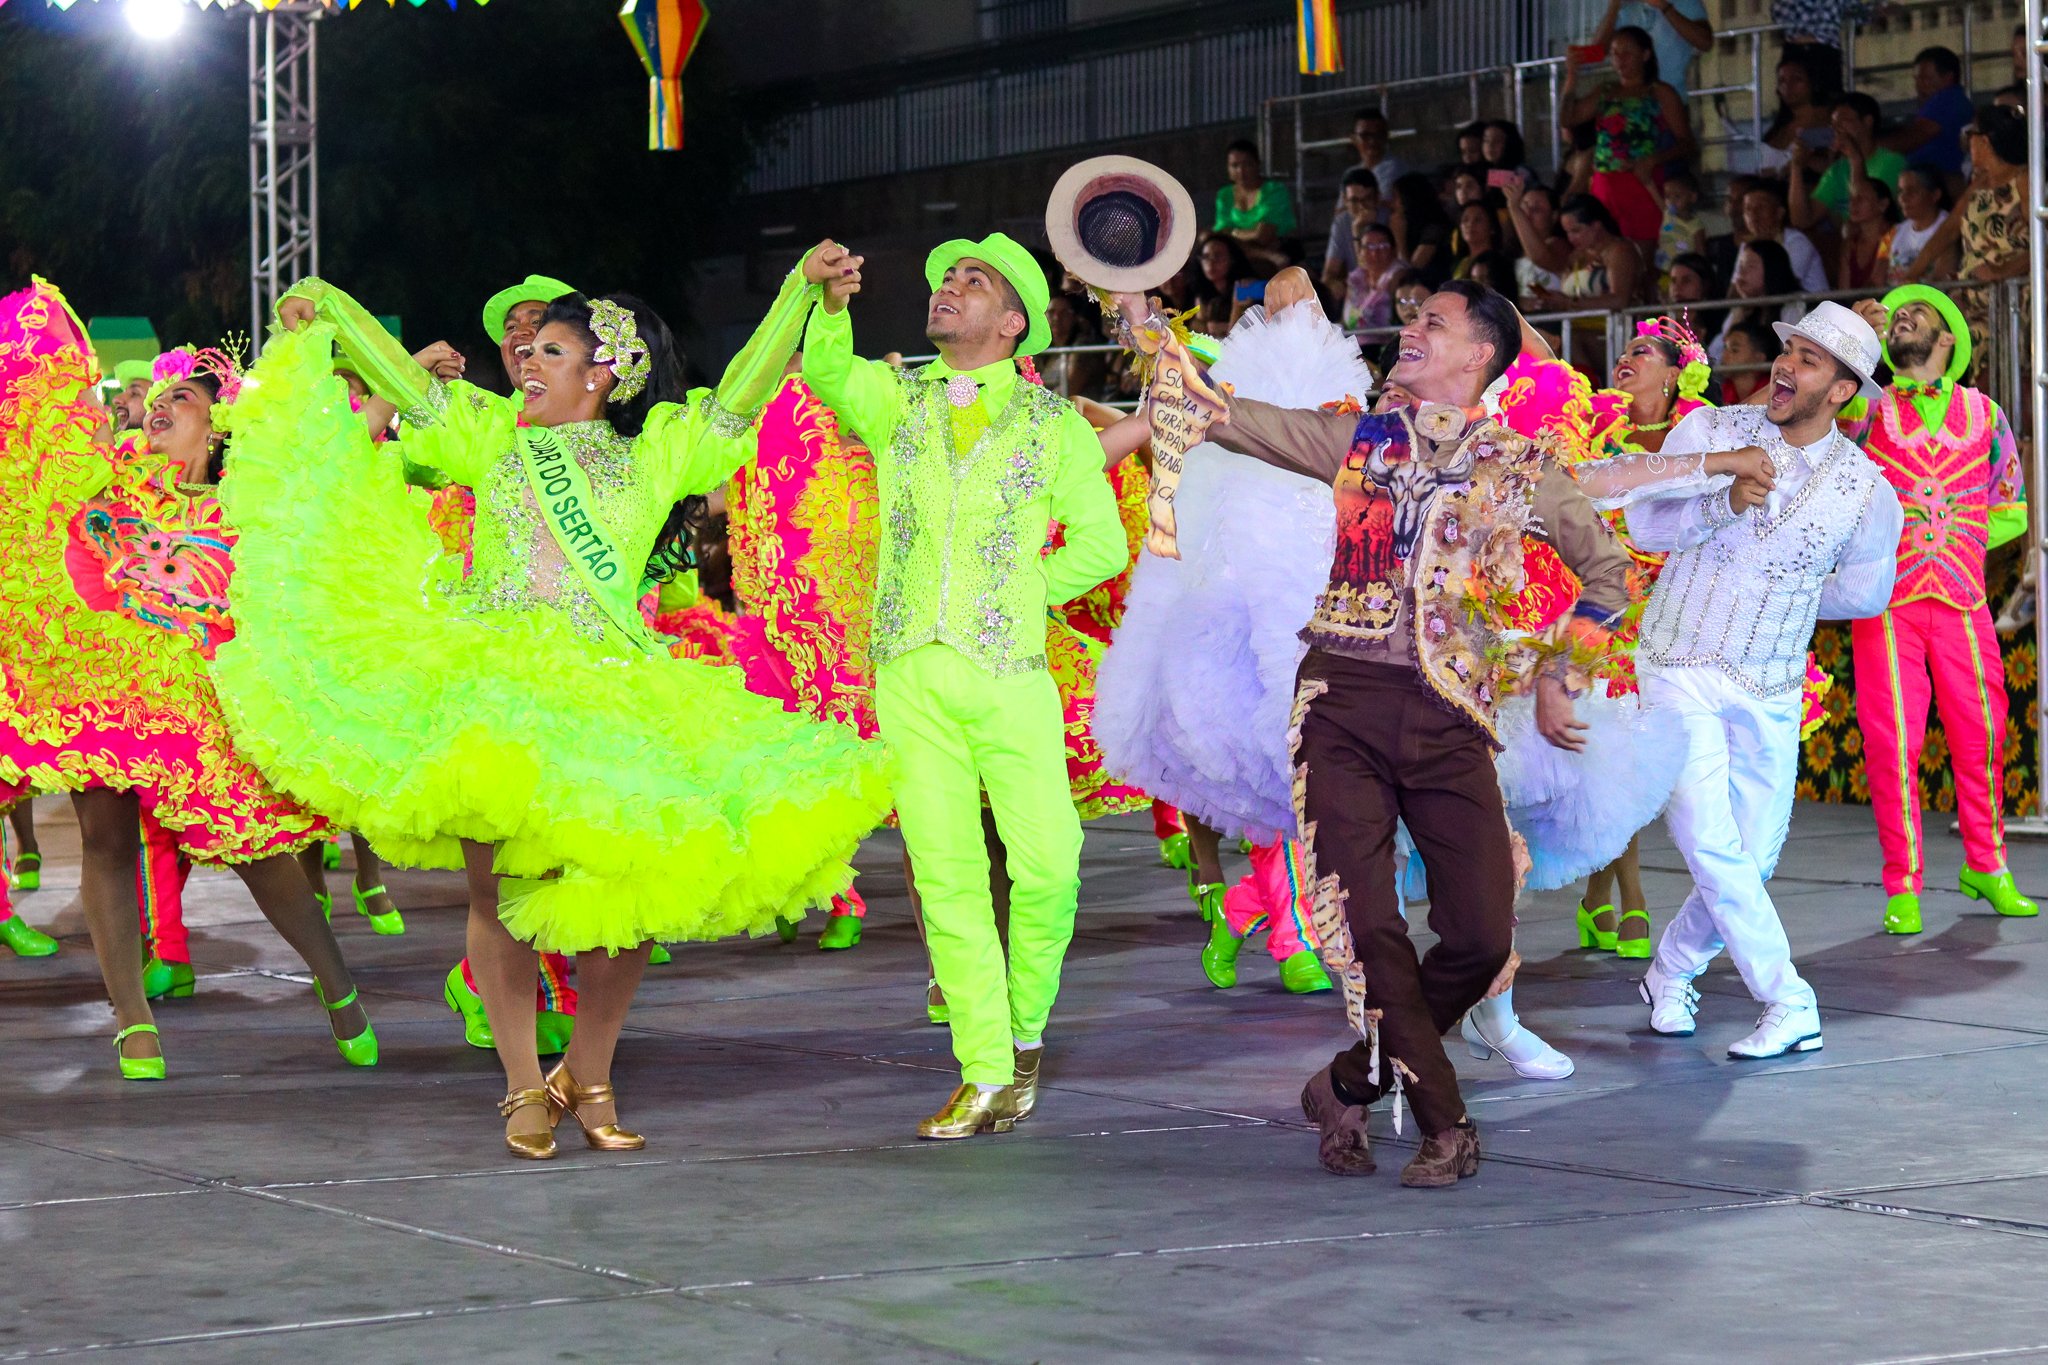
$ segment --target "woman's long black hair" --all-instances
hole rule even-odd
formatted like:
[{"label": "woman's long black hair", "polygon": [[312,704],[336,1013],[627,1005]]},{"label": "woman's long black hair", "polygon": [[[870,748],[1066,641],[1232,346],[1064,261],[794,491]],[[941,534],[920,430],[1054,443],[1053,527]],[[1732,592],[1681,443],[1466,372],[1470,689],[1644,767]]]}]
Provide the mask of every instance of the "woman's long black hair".
[{"label": "woman's long black hair", "polygon": [[[638,338],[648,347],[649,376],[641,391],[625,403],[605,403],[604,415],[618,434],[631,440],[642,433],[651,410],[659,403],[682,403],[686,397],[683,356],[668,326],[647,303],[629,294],[615,293],[601,296],[632,313]],[[690,495],[672,506],[650,552],[644,572],[646,582],[665,582],[695,567],[696,560],[692,542],[708,514],[708,501],[703,495]],[[573,327],[593,353],[600,343],[591,328],[591,298],[580,293],[563,296],[549,303],[542,325],[557,322]]]}]

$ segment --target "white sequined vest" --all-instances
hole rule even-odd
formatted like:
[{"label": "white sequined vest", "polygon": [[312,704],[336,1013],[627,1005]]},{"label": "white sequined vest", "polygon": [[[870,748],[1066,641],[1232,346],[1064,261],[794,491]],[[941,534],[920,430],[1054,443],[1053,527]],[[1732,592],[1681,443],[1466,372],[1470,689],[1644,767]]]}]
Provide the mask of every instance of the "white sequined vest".
[{"label": "white sequined vest", "polygon": [[1709,541],[1671,554],[1662,568],[1642,618],[1637,656],[1655,666],[1716,668],[1760,698],[1800,690],[1823,587],[1869,507],[1880,475],[1849,441],[1838,434],[1831,438],[1810,478],[1769,517],[1763,507],[1739,517],[1727,517],[1725,500],[1720,524]]}]

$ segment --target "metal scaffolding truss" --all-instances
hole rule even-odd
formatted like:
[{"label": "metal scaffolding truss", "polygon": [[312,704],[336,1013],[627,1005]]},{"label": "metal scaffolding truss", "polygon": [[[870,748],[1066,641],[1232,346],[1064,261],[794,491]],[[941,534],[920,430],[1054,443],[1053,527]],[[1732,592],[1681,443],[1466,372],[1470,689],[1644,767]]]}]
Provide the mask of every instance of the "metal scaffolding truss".
[{"label": "metal scaffolding truss", "polygon": [[324,8],[319,0],[282,0],[273,9],[249,14],[249,108],[251,339],[259,347],[280,292],[298,279],[318,272],[317,104],[315,79],[317,22]]}]

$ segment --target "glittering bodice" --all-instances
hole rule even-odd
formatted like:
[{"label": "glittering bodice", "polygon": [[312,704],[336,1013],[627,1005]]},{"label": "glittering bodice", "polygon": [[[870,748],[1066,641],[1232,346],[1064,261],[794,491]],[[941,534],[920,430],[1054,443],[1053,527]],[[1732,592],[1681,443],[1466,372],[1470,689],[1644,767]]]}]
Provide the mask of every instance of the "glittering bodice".
[{"label": "glittering bodice", "polygon": [[[578,633],[598,643],[618,632],[573,565],[568,562],[537,501],[517,445],[509,445],[495,458],[477,489],[473,573],[449,589],[451,596],[478,611],[529,611],[545,609],[561,612]],[[607,421],[562,424],[551,430],[588,479],[596,515],[629,565],[636,570],[644,561],[671,505],[633,458],[633,442],[615,432]]]}]

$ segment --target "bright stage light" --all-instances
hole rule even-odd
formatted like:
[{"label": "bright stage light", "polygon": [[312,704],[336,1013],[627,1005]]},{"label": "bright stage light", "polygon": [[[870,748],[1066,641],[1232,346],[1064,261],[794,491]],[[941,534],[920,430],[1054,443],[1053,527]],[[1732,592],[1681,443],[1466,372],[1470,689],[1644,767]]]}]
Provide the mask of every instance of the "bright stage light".
[{"label": "bright stage light", "polygon": [[147,40],[158,41],[166,39],[179,30],[185,19],[185,0],[126,0],[125,10],[129,23],[136,33]]}]

